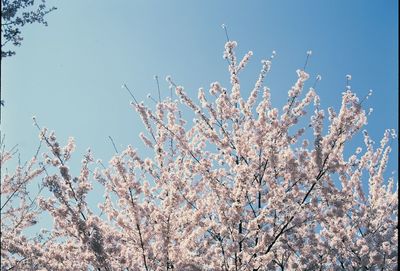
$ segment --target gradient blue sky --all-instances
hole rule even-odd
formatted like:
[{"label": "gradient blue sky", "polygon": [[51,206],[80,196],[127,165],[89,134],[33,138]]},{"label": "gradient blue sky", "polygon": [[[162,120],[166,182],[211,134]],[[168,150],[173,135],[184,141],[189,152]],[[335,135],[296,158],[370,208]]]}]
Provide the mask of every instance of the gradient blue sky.
[{"label": "gradient blue sky", "polygon": [[[64,143],[69,136],[75,136],[78,150],[74,160],[79,163],[81,155],[88,147],[92,148],[96,157],[108,161],[114,151],[108,139],[109,135],[113,137],[119,150],[130,144],[139,148],[144,148],[137,134],[144,129],[138,117],[129,104],[131,97],[120,87],[124,82],[134,91],[137,98],[152,104],[145,96],[150,92],[156,97],[156,84],[153,77],[156,73],[161,79],[161,89],[166,97],[169,92],[164,79],[166,75],[172,75],[175,82],[184,86],[189,94],[196,98],[199,86],[207,88],[212,81],[219,81],[227,86],[229,78],[226,62],[222,57],[225,36],[220,24],[227,24],[230,38],[237,41],[239,46],[237,52],[240,57],[249,50],[253,50],[254,55],[247,69],[240,78],[245,92],[254,84],[261,66],[260,60],[271,55],[272,50],[278,51],[266,83],[271,89],[274,106],[281,107],[286,100],[287,91],[296,80],[296,69],[303,67],[307,50],[311,49],[313,53],[307,68],[313,78],[320,73],[323,79],[317,87],[323,107],[333,106],[339,108],[346,74],[352,74],[352,88],[361,96],[367,95],[369,89],[374,89],[374,95],[365,103],[365,107],[373,107],[374,111],[366,128],[378,143],[386,127],[398,129],[398,1],[363,0],[317,1],[306,0],[294,1],[283,0],[267,1],[90,1],[77,0],[59,1],[47,1],[59,8],[47,17],[49,26],[31,25],[23,29],[24,40],[22,46],[16,49],[16,56],[5,59],[1,62],[2,74],[1,87],[6,106],[2,108],[1,131],[6,134],[6,143],[10,147],[18,142],[22,158],[27,159],[34,154],[38,141],[38,131],[32,124],[32,115],[36,116],[39,124],[57,132],[58,138]],[[397,170],[398,144],[395,140],[388,171]]]}]

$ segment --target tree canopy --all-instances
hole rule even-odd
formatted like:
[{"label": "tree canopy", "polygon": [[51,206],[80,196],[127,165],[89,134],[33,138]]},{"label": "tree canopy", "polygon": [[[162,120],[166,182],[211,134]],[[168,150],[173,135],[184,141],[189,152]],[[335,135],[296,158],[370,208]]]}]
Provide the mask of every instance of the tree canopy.
[{"label": "tree canopy", "polygon": [[1,31],[2,35],[1,50],[1,58],[8,57],[15,55],[15,48],[21,45],[23,40],[22,29],[26,24],[32,24],[36,23],[48,26],[44,16],[56,9],[55,7],[47,8],[45,0],[41,0],[40,4],[36,5],[34,0],[2,0],[1,5]]},{"label": "tree canopy", "polygon": [[[1,204],[1,255],[3,268],[24,270],[288,270],[393,270],[397,268],[398,215],[397,182],[384,174],[391,149],[390,141],[397,136],[393,130],[387,130],[377,147],[364,129],[368,114],[363,108],[363,102],[371,93],[360,100],[350,87],[351,75],[347,76],[340,109],[322,110],[316,89],[321,76],[317,75],[311,83],[305,66],[297,70],[297,79],[289,90],[287,103],[280,109],[272,105],[270,89],[263,84],[271,68],[274,55],[262,61],[261,71],[248,98],[243,96],[239,76],[253,54],[249,52],[239,61],[235,54],[236,42],[227,40],[224,53],[230,75],[230,86],[224,86],[217,82],[211,83],[208,94],[201,87],[195,100],[169,76],[165,79],[176,94],[157,101],[154,109],[137,100],[127,85],[122,86],[133,96],[132,106],[142,118],[145,131],[139,135],[154,154],[144,159],[132,145],[114,155],[107,166],[96,160],[90,150],[85,154],[78,174],[69,165],[76,144],[72,137],[64,147],[54,134],[33,121],[40,131],[40,141],[48,147],[41,157],[39,152],[31,161],[2,176]],[[44,212],[51,215],[54,225],[32,237],[23,231],[38,222],[38,215]],[[96,182],[104,188],[104,196],[98,195],[100,214],[88,205],[88,195]],[[364,137],[364,146],[354,150],[346,149],[348,141],[361,131]],[[35,179],[42,179],[39,194],[32,196],[27,187]],[[1,158],[2,167],[12,156],[12,151],[3,151]],[[49,192],[46,197],[41,190]]]}]

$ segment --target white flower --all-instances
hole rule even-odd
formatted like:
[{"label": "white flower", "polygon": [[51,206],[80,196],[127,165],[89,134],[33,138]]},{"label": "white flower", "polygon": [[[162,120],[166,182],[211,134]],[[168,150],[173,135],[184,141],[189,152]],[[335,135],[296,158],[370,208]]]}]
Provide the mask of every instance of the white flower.
[{"label": "white flower", "polygon": [[369,251],[369,247],[365,245],[363,245],[360,251],[360,256],[362,256],[366,255]]}]

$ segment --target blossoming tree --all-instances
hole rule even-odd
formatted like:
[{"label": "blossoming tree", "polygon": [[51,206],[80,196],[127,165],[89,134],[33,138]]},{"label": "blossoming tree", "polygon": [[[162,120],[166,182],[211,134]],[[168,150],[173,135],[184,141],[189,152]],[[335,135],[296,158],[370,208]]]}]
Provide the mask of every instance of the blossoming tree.
[{"label": "blossoming tree", "polygon": [[[37,156],[25,167],[20,166],[14,173],[3,174],[1,193],[2,200],[1,245],[2,270],[379,270],[397,270],[397,227],[398,189],[393,179],[385,180],[384,173],[391,148],[389,142],[395,133],[387,130],[377,148],[364,130],[365,151],[358,147],[352,155],[344,155],[345,145],[366,124],[367,116],[358,97],[348,87],[343,93],[341,106],[337,113],[330,107],[327,121],[313,85],[303,96],[304,86],[309,77],[304,69],[297,71],[297,80],[288,93],[288,101],[280,111],[270,104],[270,89],[264,86],[263,82],[271,67],[271,58],[262,62],[261,72],[248,98],[242,94],[239,75],[251,57],[251,51],[239,62],[233,52],[237,42],[229,41],[225,45],[224,56],[229,63],[230,87],[224,87],[218,82],[211,83],[209,94],[199,88],[197,100],[190,98],[183,88],[167,77],[171,89],[175,90],[178,99],[174,100],[172,96],[158,102],[154,111],[133,97],[132,107],[141,115],[146,131],[139,135],[155,156],[143,159],[131,145],[111,158],[108,167],[97,165],[90,150],[84,157],[79,175],[75,176],[68,166],[74,148],[73,138],[62,148],[54,133],[41,128],[40,137],[48,148],[41,161]],[[24,234],[24,229],[35,223],[40,212],[48,212],[54,219],[53,229],[35,236]],[[87,196],[94,182],[99,182],[104,188],[104,197],[99,199],[100,216],[88,205]],[[52,196],[33,199],[26,189],[28,182],[40,177]],[[193,124],[186,120],[182,106],[188,107],[195,116]],[[310,120],[305,128],[298,127],[306,117],[306,109],[313,107]],[[2,152],[2,168],[10,153]]]}]

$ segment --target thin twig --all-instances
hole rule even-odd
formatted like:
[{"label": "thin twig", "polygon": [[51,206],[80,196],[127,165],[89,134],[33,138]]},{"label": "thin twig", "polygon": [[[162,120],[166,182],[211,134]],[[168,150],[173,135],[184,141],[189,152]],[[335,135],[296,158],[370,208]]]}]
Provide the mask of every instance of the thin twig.
[{"label": "thin twig", "polygon": [[222,29],[223,27],[226,37],[228,43],[230,41],[227,30],[227,26],[224,24],[222,24]]},{"label": "thin twig", "polygon": [[116,153],[117,155],[119,153],[113,140],[111,136],[108,136],[111,142]]},{"label": "thin twig", "polygon": [[155,77],[154,77],[156,81],[157,85],[158,94],[159,102],[161,102],[161,96],[159,82],[158,77],[156,74]]},{"label": "thin twig", "polygon": [[126,84],[123,84],[123,86],[129,93],[133,99],[136,104],[139,104],[135,97],[134,96],[131,91],[127,86]]}]

